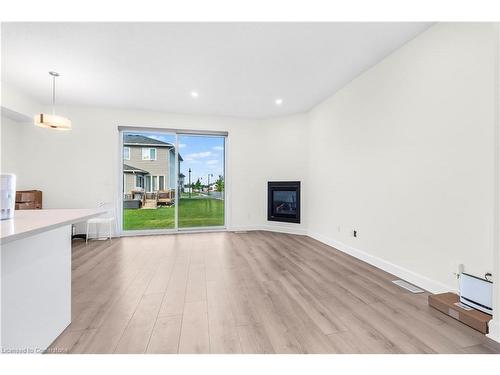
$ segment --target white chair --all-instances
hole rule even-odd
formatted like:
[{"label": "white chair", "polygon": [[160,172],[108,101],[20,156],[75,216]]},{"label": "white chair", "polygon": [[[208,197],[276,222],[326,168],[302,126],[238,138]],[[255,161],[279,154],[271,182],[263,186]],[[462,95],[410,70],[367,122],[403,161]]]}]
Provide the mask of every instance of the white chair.
[{"label": "white chair", "polygon": [[96,239],[100,239],[99,232],[99,225],[103,224],[107,224],[108,230],[108,234],[107,239],[112,240],[112,224],[114,220],[114,217],[105,217],[103,218],[92,218],[88,220],[87,219],[86,239],[86,243],[88,242],[89,238],[89,229],[91,224],[95,224],[96,234]]},{"label": "white chair", "polygon": [[[111,241],[111,234],[113,231],[113,221],[115,221],[114,216],[106,216],[104,217],[97,217],[87,220],[87,234],[85,238],[85,243],[89,242],[89,233],[90,225],[94,223],[96,234],[96,239],[100,239],[99,232],[99,225],[107,224],[108,230],[108,234],[106,238]],[[105,214],[110,214],[112,205],[101,202],[99,202],[98,207],[103,208],[109,210]]]}]

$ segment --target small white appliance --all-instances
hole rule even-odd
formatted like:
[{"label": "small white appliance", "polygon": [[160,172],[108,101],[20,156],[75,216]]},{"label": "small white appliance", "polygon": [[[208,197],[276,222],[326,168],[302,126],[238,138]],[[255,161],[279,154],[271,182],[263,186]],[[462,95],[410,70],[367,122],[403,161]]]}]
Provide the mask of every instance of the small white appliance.
[{"label": "small white appliance", "polygon": [[492,307],[492,289],[493,284],[491,281],[465,273],[460,274],[459,282],[460,302],[465,305],[472,307],[487,314],[492,315],[493,310]]},{"label": "small white appliance", "polygon": [[14,218],[15,201],[16,191],[16,176],[13,174],[2,174],[1,177],[0,189],[1,193],[0,201],[1,215],[1,220]]}]

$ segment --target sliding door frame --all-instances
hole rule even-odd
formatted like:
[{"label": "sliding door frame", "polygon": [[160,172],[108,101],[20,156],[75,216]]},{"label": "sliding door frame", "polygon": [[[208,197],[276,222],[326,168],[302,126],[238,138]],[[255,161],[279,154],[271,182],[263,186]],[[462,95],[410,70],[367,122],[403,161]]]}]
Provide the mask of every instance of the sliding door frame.
[{"label": "sliding door frame", "polygon": [[[228,226],[228,195],[229,186],[227,183],[227,170],[228,140],[229,136],[228,132],[222,131],[213,131],[184,129],[166,128],[127,126],[118,126],[119,143],[118,144],[118,158],[119,166],[118,171],[119,175],[118,179],[117,210],[116,210],[119,220],[116,220],[118,232],[119,236],[129,236],[152,235],[187,233],[200,232],[211,232],[226,231]],[[174,228],[134,230],[123,230],[123,207],[124,189],[123,166],[124,162],[123,153],[123,136],[125,132],[152,133],[167,133],[175,135],[175,210]],[[216,136],[223,137],[224,141],[224,163],[223,167],[224,179],[224,226],[214,226],[179,228],[178,222],[180,194],[179,185],[179,165],[178,161],[179,151],[179,135],[205,136]]]}]

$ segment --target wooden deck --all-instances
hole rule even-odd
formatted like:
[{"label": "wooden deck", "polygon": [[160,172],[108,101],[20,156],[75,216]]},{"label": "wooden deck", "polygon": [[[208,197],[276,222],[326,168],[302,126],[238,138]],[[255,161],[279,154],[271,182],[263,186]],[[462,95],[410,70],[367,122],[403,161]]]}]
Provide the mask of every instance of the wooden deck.
[{"label": "wooden deck", "polygon": [[162,191],[150,192],[134,191],[130,192],[123,195],[124,203],[125,201],[129,202],[140,196],[140,208],[149,209],[156,209],[160,205],[171,205],[175,203],[175,190],[166,190]]}]

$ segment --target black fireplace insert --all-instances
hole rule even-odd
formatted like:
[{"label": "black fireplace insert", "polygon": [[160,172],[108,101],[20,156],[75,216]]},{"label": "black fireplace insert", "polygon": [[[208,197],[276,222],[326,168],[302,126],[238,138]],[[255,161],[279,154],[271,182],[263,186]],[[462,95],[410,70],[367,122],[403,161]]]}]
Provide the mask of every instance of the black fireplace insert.
[{"label": "black fireplace insert", "polygon": [[268,221],[274,221],[300,223],[300,181],[286,181],[282,182],[268,182]]}]

